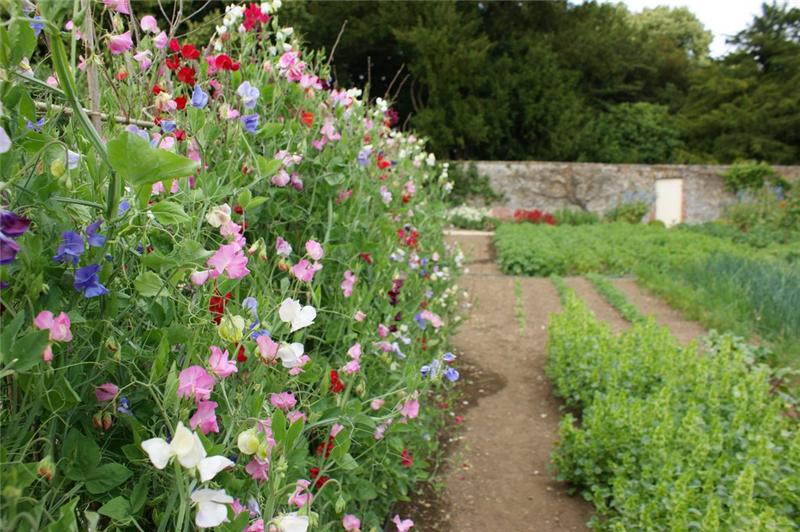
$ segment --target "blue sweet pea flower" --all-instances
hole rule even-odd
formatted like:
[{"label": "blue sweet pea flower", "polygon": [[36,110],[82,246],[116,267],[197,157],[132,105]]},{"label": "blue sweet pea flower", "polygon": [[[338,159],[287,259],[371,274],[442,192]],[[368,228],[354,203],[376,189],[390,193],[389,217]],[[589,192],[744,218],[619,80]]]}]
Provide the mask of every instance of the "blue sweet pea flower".
[{"label": "blue sweet pea flower", "polygon": [[250,133],[256,133],[259,125],[259,114],[251,114],[240,117],[246,131]]},{"label": "blue sweet pea flower", "polygon": [[251,339],[255,341],[258,337],[262,336],[266,336],[270,337],[270,333],[268,330],[264,329],[260,329],[255,331],[250,335]]},{"label": "blue sweet pea flower", "polygon": [[367,165],[370,156],[372,151],[372,146],[365,146],[358,154],[357,158],[359,165],[363,167]]},{"label": "blue sweet pea flower", "polygon": [[243,104],[246,109],[252,109],[256,106],[260,93],[259,89],[251,85],[248,81],[244,81],[237,89],[237,93],[242,99]]},{"label": "blue sweet pea flower", "polygon": [[100,268],[99,264],[92,264],[76,270],[74,280],[74,288],[78,291],[84,293],[84,297],[89,298],[107,294],[108,292],[107,288],[100,283],[98,272]]},{"label": "blue sweet pea flower", "polygon": [[444,371],[444,376],[448,381],[453,382],[457,381],[460,377],[459,373],[455,368],[449,367]]},{"label": "blue sweet pea flower", "polygon": [[134,124],[130,124],[124,129],[127,131],[135,134],[141,138],[149,142],[150,140],[149,133],[144,129],[140,128]]},{"label": "blue sweet pea flower", "polygon": [[422,317],[421,313],[417,313],[414,317],[414,320],[421,330],[425,330],[427,326],[427,324],[426,320]]},{"label": "blue sweet pea flower", "polygon": [[32,18],[29,23],[30,26],[33,30],[36,37],[38,37],[45,26],[42,17],[37,15]]},{"label": "blue sweet pea flower", "polygon": [[209,95],[202,90],[199,84],[196,84],[193,91],[192,95],[191,104],[194,108],[202,109],[206,106],[209,100]]},{"label": "blue sweet pea flower", "polygon": [[166,120],[162,120],[160,125],[161,125],[162,130],[167,133],[173,132],[176,128],[176,123],[173,121]]},{"label": "blue sweet pea flower", "polygon": [[88,226],[86,230],[89,245],[93,247],[102,247],[105,243],[106,237],[98,232],[102,224],[102,220],[97,220],[97,221]]},{"label": "blue sweet pea flower", "polygon": [[455,360],[457,358],[454,354],[450,352],[446,352],[442,357],[442,360],[447,363],[449,363]]},{"label": "blue sweet pea flower", "polygon": [[118,409],[117,409],[119,413],[131,415],[131,405],[130,400],[124,396],[120,398]]},{"label": "blue sweet pea flower", "polygon": [[43,126],[45,122],[45,118],[43,117],[34,122],[32,122],[26,119],[25,121],[26,123],[26,130],[31,131],[41,132]]},{"label": "blue sweet pea flower", "polygon": [[120,217],[124,216],[128,211],[130,208],[130,203],[128,199],[123,198],[120,202],[118,208],[117,216]]},{"label": "blue sweet pea flower", "polygon": [[421,371],[423,377],[435,378],[438,374],[441,368],[441,364],[438,359],[434,359],[431,364],[422,366]]},{"label": "blue sweet pea flower", "polygon": [[83,253],[85,249],[83,239],[81,235],[71,231],[62,233],[62,241],[59,246],[57,251],[57,255],[53,257],[53,260],[57,262],[64,262],[71,260],[74,266],[78,263],[79,258]]}]

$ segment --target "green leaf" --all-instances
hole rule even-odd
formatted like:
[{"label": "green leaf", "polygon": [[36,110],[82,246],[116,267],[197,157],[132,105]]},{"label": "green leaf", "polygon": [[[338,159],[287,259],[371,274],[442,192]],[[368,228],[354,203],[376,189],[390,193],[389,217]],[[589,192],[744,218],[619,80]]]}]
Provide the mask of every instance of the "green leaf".
[{"label": "green leaf", "polygon": [[187,176],[193,173],[197,167],[197,163],[189,158],[161,149],[154,148],[144,139],[133,133],[124,131],[119,137],[108,142],[108,150],[109,162],[114,170],[129,184],[134,187],[138,198],[140,208],[144,209],[150,196],[151,188],[153,184],[159,181],[166,181]]},{"label": "green leaf", "polygon": [[132,513],[136,514],[143,508],[145,503],[147,500],[149,479],[146,475],[137,482],[132,491],[131,498],[131,509]]},{"label": "green leaf", "polygon": [[151,211],[155,217],[163,225],[188,223],[191,218],[187,215],[182,206],[174,202],[164,200],[155,204],[151,207]]},{"label": "green leaf", "polygon": [[267,159],[259,154],[256,161],[257,165],[257,172],[259,177],[266,178],[272,177],[280,168],[282,164],[282,161],[277,159]]},{"label": "green leaf", "polygon": [[117,521],[125,521],[130,517],[131,511],[131,505],[126,498],[119,496],[112,499],[99,508],[97,512],[102,515],[109,517]]},{"label": "green leaf", "polygon": [[134,286],[141,295],[145,297],[154,297],[162,290],[163,283],[160,277],[156,274],[150,271],[146,271],[139,274],[134,281]]},{"label": "green leaf", "polygon": [[53,522],[49,524],[46,528],[42,529],[43,532],[78,532],[78,527],[75,514],[75,508],[78,502],[79,498],[75,497],[66,504],[59,508],[58,518]]},{"label": "green leaf", "polygon": [[10,50],[9,67],[16,67],[20,60],[31,55],[36,45],[36,37],[30,25],[26,20],[20,19],[14,19],[8,29],[9,44],[11,42]]},{"label": "green leaf", "polygon": [[302,432],[304,427],[304,423],[302,418],[292,423],[287,433],[285,444],[285,449],[291,449],[299,436]]},{"label": "green leaf", "polygon": [[265,139],[271,138],[279,134],[284,128],[283,124],[276,122],[266,122],[260,130],[260,136]]},{"label": "green leaf", "polygon": [[281,443],[285,441],[286,433],[286,419],[284,414],[282,410],[276,409],[277,410],[273,413],[271,427],[276,442]]},{"label": "green leaf", "polygon": [[266,202],[268,198],[261,196],[256,196],[251,199],[245,206],[245,210],[253,209],[257,207]]},{"label": "green leaf", "polygon": [[357,469],[358,465],[357,463],[350,453],[344,453],[337,461],[338,465],[346,471],[351,471]]},{"label": "green leaf", "polygon": [[378,494],[373,484],[365,479],[355,479],[354,484],[355,488],[354,493],[355,498],[360,501],[368,501],[377,498]]},{"label": "green leaf", "polygon": [[11,352],[16,336],[22,325],[25,318],[25,312],[20,312],[11,320],[2,320],[0,323],[0,329],[2,329],[0,336],[0,360],[7,364],[11,359]]},{"label": "green leaf", "polygon": [[107,492],[126,481],[133,473],[123,465],[116,463],[110,463],[103,465],[96,469],[90,474],[86,484],[87,491],[92,494],[99,494]]},{"label": "green leaf", "polygon": [[94,471],[100,459],[100,450],[97,444],[93,439],[86,436],[76,429],[70,429],[64,442],[62,456],[62,461],[65,465],[65,476],[70,479],[78,481],[85,480],[90,473]]},{"label": "green leaf", "polygon": [[9,364],[13,363],[12,368],[18,372],[24,372],[36,366],[42,362],[42,353],[49,341],[49,331],[37,331],[29,333],[16,341],[11,350]]}]

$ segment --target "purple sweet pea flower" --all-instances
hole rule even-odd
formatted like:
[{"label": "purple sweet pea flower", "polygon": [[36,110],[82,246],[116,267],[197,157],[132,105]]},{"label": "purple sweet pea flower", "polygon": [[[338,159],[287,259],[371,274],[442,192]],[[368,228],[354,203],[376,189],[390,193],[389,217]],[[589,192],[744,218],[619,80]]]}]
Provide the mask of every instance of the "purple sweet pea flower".
[{"label": "purple sweet pea flower", "polygon": [[199,84],[196,84],[193,91],[192,95],[191,104],[194,108],[202,109],[206,106],[209,100],[209,95],[202,90]]},{"label": "purple sweet pea flower", "polygon": [[358,162],[360,166],[364,167],[368,164],[368,160],[371,154],[372,150],[372,146],[365,146],[359,153],[357,157]]},{"label": "purple sweet pea flower", "polygon": [[95,247],[102,247],[105,243],[106,237],[98,232],[102,224],[102,220],[98,220],[93,223],[87,227],[86,232],[88,238],[88,242],[90,246]]},{"label": "purple sweet pea flower", "polygon": [[130,208],[130,203],[128,199],[123,198],[120,202],[118,208],[117,216],[120,217],[124,216],[128,211]]},{"label": "purple sweet pea flower", "polygon": [[57,262],[64,262],[71,260],[74,266],[77,264],[80,256],[85,250],[83,239],[81,235],[71,231],[62,233],[62,241],[57,250],[57,255],[53,257],[53,260]]},{"label": "purple sweet pea flower", "polygon": [[31,221],[10,211],[0,209],[0,264],[8,264],[14,261],[20,249],[19,244],[14,240],[26,232],[30,225]]},{"label": "purple sweet pea flower", "polygon": [[237,93],[242,99],[243,104],[246,109],[252,109],[256,106],[260,93],[259,89],[251,85],[248,81],[244,81],[237,89]]},{"label": "purple sweet pea flower", "polygon": [[414,320],[421,330],[425,330],[427,326],[427,324],[426,320],[422,317],[421,313],[417,313],[414,317]]},{"label": "purple sweet pea flower", "polygon": [[127,131],[135,134],[140,137],[149,142],[150,141],[149,134],[145,129],[140,128],[134,124],[130,124],[124,129]]},{"label": "purple sweet pea flower", "polygon": [[34,122],[32,122],[26,119],[25,121],[26,123],[26,130],[31,131],[41,132],[46,119],[43,117]]},{"label": "purple sweet pea flower", "polygon": [[166,120],[162,120],[160,124],[163,131],[167,133],[169,133],[175,131],[176,127],[176,123],[173,121]]},{"label": "purple sweet pea flower", "polygon": [[449,367],[444,371],[444,376],[448,381],[453,382],[457,381],[458,380],[460,376],[458,371],[455,368]]},{"label": "purple sweet pea flower", "polygon": [[36,37],[38,37],[45,26],[45,24],[40,16],[37,15],[32,18],[29,23],[30,26],[33,30]]},{"label": "purple sweet pea flower", "polygon": [[107,288],[100,283],[98,272],[100,268],[99,264],[92,264],[76,270],[74,280],[74,288],[80,292],[84,292],[84,297],[89,298],[107,294],[108,292]]},{"label": "purple sweet pea flower", "polygon": [[450,352],[446,352],[442,357],[442,360],[447,363],[449,363],[455,360],[457,358],[454,354]]},{"label": "purple sweet pea flower", "polygon": [[240,117],[246,131],[250,133],[256,133],[259,125],[259,114],[251,114]]}]

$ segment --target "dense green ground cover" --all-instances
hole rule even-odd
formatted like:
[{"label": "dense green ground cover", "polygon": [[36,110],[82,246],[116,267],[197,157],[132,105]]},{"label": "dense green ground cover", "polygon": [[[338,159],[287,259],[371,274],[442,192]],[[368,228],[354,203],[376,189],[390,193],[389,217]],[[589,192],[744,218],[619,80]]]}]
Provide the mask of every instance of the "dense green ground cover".
[{"label": "dense green ground cover", "polygon": [[693,348],[681,348],[667,330],[659,328],[651,321],[634,325],[629,332],[614,336],[607,325],[597,320],[573,294],[567,293],[564,312],[553,317],[549,327],[548,374],[555,384],[557,394],[580,413],[580,423],[571,415],[564,416],[554,460],[560,478],[580,487],[585,497],[593,501],[598,512],[592,526],[604,530],[794,530],[800,518],[800,436],[795,421],[785,414],[782,399],[771,392],[769,367],[752,364],[751,350],[729,337],[722,337],[700,358]]},{"label": "dense green ground cover", "polygon": [[758,335],[773,344],[780,363],[788,361],[795,366],[800,357],[800,267],[795,258],[798,251],[790,244],[772,243],[761,249],[681,228],[669,229],[654,225],[647,226],[614,223],[573,227],[565,226],[502,225],[497,231],[495,239],[499,263],[506,273],[536,275],[569,275],[590,273],[635,274],[641,283],[707,326],[745,336]]}]

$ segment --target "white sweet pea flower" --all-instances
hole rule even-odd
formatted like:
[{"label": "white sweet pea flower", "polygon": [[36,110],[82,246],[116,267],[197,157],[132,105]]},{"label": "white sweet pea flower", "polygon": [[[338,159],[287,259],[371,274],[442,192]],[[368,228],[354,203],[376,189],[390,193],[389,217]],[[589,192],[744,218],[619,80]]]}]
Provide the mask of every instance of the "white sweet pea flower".
[{"label": "white sweet pea flower", "polygon": [[201,528],[210,528],[218,526],[224,522],[228,521],[227,516],[227,505],[232,504],[234,499],[223,490],[199,489],[192,493],[191,499],[197,506],[197,512],[195,518],[196,525]]},{"label": "white sweet pea flower", "polygon": [[230,222],[231,220],[231,208],[227,203],[213,207],[207,214],[206,217],[207,222],[213,227],[217,228]]},{"label": "white sweet pea flower", "polygon": [[177,426],[172,441],[168,443],[163,438],[153,438],[142,442],[141,447],[147,454],[152,464],[159,470],[164,469],[172,457],[176,457],[181,465],[186,468],[197,468],[202,482],[206,482],[212,479],[221,471],[235,464],[224,456],[217,456],[207,457],[206,452],[197,433],[190,431],[180,421]]},{"label": "white sweet pea flower", "polygon": [[274,522],[280,532],[305,532],[308,530],[309,522],[309,517],[298,515],[297,512],[292,512],[276,518]]},{"label": "white sweet pea flower", "polygon": [[277,356],[281,359],[282,365],[286,368],[293,368],[302,364],[301,358],[304,353],[304,348],[303,344],[297,343],[290,344],[281,344],[277,352]]},{"label": "white sweet pea flower", "polygon": [[281,304],[279,311],[279,317],[283,322],[291,324],[291,332],[304,328],[312,324],[316,316],[316,309],[312,306],[301,306],[298,300],[287,298]]}]

